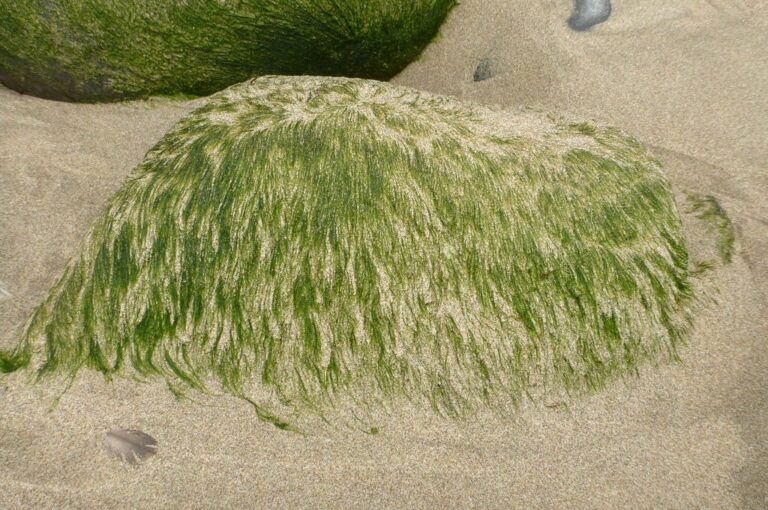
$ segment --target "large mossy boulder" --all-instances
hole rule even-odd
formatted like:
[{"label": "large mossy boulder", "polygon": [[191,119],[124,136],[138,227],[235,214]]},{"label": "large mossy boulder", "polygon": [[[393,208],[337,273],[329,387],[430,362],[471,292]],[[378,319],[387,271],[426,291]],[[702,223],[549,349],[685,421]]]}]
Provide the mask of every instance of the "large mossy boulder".
[{"label": "large mossy boulder", "polygon": [[142,98],[151,95],[207,95],[255,76],[267,74],[312,74],[388,79],[414,60],[433,37],[457,0],[98,0],[76,1],[54,0],[0,0],[0,82],[16,91],[51,99],[87,102]]},{"label": "large mossy boulder", "polygon": [[309,77],[262,77],[230,88],[209,98],[206,104],[179,122],[146,156],[90,230],[80,250],[28,324],[16,353],[6,354],[0,364],[7,372],[31,363],[40,376],[89,368],[108,374],[161,375],[174,387],[210,388],[213,381],[234,394],[250,398],[265,417],[280,412],[331,410],[340,396],[360,409],[401,397],[433,407],[438,413],[459,417],[480,407],[511,411],[532,389],[590,390],[649,361],[674,360],[689,324],[692,291],[684,236],[668,181],[641,145],[613,129],[569,122],[535,112],[493,109],[369,80]]}]

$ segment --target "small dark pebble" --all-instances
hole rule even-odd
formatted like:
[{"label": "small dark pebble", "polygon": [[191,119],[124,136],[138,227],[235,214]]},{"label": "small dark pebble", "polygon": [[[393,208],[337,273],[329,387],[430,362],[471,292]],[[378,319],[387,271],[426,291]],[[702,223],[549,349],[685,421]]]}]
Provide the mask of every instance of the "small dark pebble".
[{"label": "small dark pebble", "polygon": [[495,60],[487,57],[484,57],[479,63],[474,72],[473,77],[474,82],[484,81],[493,77],[497,74],[497,65]]}]

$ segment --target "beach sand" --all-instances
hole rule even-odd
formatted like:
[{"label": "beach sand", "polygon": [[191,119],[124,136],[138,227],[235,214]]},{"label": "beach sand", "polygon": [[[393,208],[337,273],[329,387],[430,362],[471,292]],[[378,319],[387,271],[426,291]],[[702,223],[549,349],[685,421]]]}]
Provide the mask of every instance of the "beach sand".
[{"label": "beach sand", "polygon": [[[258,420],[249,404],[228,396],[199,397],[194,401],[177,401],[162,382],[106,381],[85,370],[53,408],[51,403],[64,387],[27,385],[27,373],[0,378],[0,508],[768,508],[768,50],[768,2],[761,0],[614,0],[612,18],[588,32],[573,32],[565,25],[572,3],[566,0],[465,0],[453,12],[439,39],[393,82],[477,102],[527,106],[611,123],[649,145],[663,163],[680,201],[687,191],[713,195],[724,206],[737,231],[733,262],[714,271],[711,283],[716,299],[699,314],[681,365],[642,368],[641,375],[589,396],[525,406],[511,422],[483,415],[462,423],[441,419],[424,409],[398,408],[380,419],[378,435],[321,427],[306,436],[285,432]],[[23,96],[0,86],[0,284],[10,296],[0,293],[0,348],[10,348],[33,307],[42,300],[96,216],[133,167],[172,124],[199,103],[156,100],[118,105],[72,105]],[[157,438],[160,453],[138,467],[128,467],[107,456],[101,444],[105,433],[113,428],[138,428]],[[472,74],[484,58],[498,74],[475,83]],[[699,230],[689,230],[692,251],[706,244]]]}]

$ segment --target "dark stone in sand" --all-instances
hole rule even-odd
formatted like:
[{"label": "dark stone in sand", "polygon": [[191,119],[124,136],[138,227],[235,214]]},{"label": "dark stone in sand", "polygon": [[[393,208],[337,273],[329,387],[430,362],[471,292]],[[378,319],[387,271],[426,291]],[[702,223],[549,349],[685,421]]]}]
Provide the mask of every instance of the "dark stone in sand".
[{"label": "dark stone in sand", "polygon": [[484,57],[480,62],[476,68],[473,75],[473,81],[477,82],[486,80],[494,77],[498,72],[498,67],[497,62],[493,59],[488,57]]},{"label": "dark stone in sand", "polygon": [[610,0],[576,0],[573,12],[568,21],[570,28],[576,31],[584,31],[588,30],[594,26],[607,20],[612,12]]}]

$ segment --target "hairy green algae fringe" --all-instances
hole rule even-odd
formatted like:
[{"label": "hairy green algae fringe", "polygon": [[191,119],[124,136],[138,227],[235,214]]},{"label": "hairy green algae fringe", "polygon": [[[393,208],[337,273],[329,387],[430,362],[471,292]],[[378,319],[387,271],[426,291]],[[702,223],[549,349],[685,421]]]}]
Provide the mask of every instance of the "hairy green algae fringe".
[{"label": "hairy green algae fringe", "polygon": [[708,222],[717,235],[716,240],[716,249],[721,262],[728,265],[732,260],[735,241],[735,231],[732,222],[725,210],[714,196],[710,195],[703,195],[696,193],[688,193],[687,197],[689,206],[688,212],[695,213],[698,218]]},{"label": "hairy green algae fringe", "polygon": [[143,376],[160,374],[173,386],[206,390],[214,383],[254,404],[260,417],[287,428],[280,415],[326,415],[342,400],[360,412],[404,398],[449,417],[463,417],[485,406],[506,416],[524,397],[544,387],[577,391],[598,389],[615,376],[635,372],[642,363],[674,360],[690,323],[692,289],[683,232],[667,179],[641,145],[611,128],[574,124],[535,112],[487,108],[369,80],[305,77],[263,77],[226,89],[178,123],[148,154],[90,230],[79,252],[27,325],[16,353],[8,354],[0,367],[8,371],[31,363],[40,377],[58,373],[73,377],[82,368]]},{"label": "hairy green algae fringe", "polygon": [[0,83],[24,93],[51,99],[87,102],[142,98],[152,95],[207,95],[255,76],[267,74],[314,74],[389,79],[414,60],[433,38],[457,0],[190,0],[186,1],[148,0],[0,0]]}]

